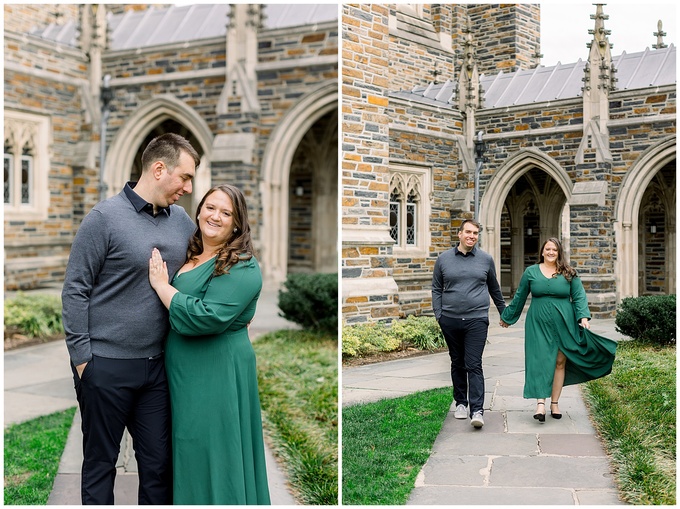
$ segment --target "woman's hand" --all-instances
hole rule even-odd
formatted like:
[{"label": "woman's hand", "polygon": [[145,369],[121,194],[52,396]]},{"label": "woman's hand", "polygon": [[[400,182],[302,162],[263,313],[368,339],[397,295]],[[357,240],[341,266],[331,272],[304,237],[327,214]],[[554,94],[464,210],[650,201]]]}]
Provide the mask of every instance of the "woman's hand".
[{"label": "woman's hand", "polygon": [[590,323],[588,319],[587,318],[583,318],[580,320],[580,324],[583,328],[590,329]]},{"label": "woman's hand", "polygon": [[162,257],[158,249],[154,247],[149,263],[149,280],[152,287],[156,292],[165,307],[169,310],[173,295],[179,291],[169,284],[169,276],[167,267],[167,263],[163,261]]},{"label": "woman's hand", "polygon": [[508,328],[510,325],[502,320],[501,319],[499,325],[504,328]]},{"label": "woman's hand", "polygon": [[157,292],[165,285],[169,285],[169,278],[167,266],[167,263],[163,261],[160,252],[156,247],[152,251],[152,255],[149,261],[149,280],[153,289]]}]

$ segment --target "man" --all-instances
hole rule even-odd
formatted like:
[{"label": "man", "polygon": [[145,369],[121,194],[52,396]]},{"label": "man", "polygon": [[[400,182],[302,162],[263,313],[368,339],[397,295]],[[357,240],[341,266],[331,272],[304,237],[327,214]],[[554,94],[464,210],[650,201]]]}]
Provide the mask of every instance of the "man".
[{"label": "man", "polygon": [[447,250],[439,256],[435,264],[432,285],[432,300],[435,316],[441,328],[447,344],[451,361],[451,373],[456,409],[453,416],[458,419],[465,419],[468,415],[468,403],[471,423],[476,429],[484,426],[483,411],[485,389],[482,365],[482,356],[488,332],[489,293],[500,314],[506,306],[497,280],[494,261],[490,255],[476,247],[479,236],[480,224],[468,218],[462,222],[458,235],[460,241],[457,247]]},{"label": "man", "polygon": [[169,395],[162,352],[169,325],[168,312],[149,284],[148,269],[153,247],[159,248],[171,275],[184,263],[189,239],[195,228],[194,222],[180,206],[174,204],[183,194],[192,192],[192,182],[199,160],[198,154],[188,141],[179,135],[168,133],[153,139],[142,154],[142,173],[138,182],[128,182],[118,195],[98,203],[84,219],[76,234],[71,250],[62,293],[63,321],[72,368],[76,393],[82,415],[83,453],[81,496],[83,504],[114,504],[113,490],[121,439],[126,426],[132,436],[139,476],[138,504],[172,505],[172,484]]}]

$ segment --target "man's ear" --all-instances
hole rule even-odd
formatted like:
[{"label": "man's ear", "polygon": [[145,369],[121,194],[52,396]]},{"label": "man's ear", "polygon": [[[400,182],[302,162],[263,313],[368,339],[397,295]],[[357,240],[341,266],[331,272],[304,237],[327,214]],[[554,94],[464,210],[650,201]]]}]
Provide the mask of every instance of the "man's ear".
[{"label": "man's ear", "polygon": [[160,160],[153,163],[151,169],[154,178],[158,179],[161,177],[163,169],[166,168],[164,163]]}]

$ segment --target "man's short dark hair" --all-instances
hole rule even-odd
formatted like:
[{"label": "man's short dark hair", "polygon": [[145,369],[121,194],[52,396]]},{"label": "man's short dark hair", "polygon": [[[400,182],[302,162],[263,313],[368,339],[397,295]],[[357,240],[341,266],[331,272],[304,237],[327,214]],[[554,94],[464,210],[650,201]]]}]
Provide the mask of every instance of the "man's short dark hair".
[{"label": "man's short dark hair", "polygon": [[179,159],[183,151],[188,154],[193,158],[196,168],[200,163],[200,158],[198,154],[191,144],[183,137],[174,133],[166,133],[153,139],[146,147],[142,155],[142,172],[145,172],[155,161],[162,161],[168,168],[171,171],[179,165]]},{"label": "man's short dark hair", "polygon": [[475,226],[481,231],[481,227],[480,223],[479,223],[473,219],[464,219],[461,224],[459,228],[459,232],[463,232],[465,224],[469,223]]}]

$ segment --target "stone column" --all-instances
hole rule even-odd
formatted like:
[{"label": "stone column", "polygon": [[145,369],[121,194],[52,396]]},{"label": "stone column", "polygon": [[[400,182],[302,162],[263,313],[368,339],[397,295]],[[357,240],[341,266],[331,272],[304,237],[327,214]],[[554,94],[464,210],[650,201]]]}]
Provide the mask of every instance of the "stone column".
[{"label": "stone column", "polygon": [[576,178],[570,203],[570,262],[574,265],[582,279],[588,298],[589,307],[592,315],[599,318],[613,317],[616,309],[616,281],[614,268],[615,235],[613,225],[613,195],[611,191],[611,163],[596,163],[594,153],[585,153],[585,160],[594,162],[576,165]]},{"label": "stone column", "polygon": [[343,321],[348,324],[379,320],[389,321],[399,316],[397,285],[393,276],[393,241],[389,233],[389,145],[388,118],[385,112],[388,103],[389,43],[388,26],[389,8],[383,4],[343,5],[343,75],[342,94],[343,98],[342,181],[343,185],[342,208],[342,293]]}]

